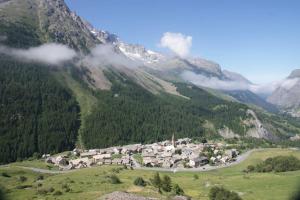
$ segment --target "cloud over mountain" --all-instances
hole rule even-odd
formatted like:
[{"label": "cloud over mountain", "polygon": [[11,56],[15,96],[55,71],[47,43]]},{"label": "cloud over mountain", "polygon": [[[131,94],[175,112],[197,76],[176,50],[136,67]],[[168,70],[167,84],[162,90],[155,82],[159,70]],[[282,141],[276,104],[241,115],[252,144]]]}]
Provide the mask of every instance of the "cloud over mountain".
[{"label": "cloud over mountain", "polygon": [[28,49],[16,49],[4,46],[0,46],[0,53],[15,57],[19,59],[23,59],[29,61],[35,61],[50,64],[56,65],[71,60],[77,55],[75,51],[64,45],[60,44],[53,43],[49,43],[36,47],[32,47]]},{"label": "cloud over mountain", "polygon": [[189,55],[191,46],[192,46],[192,38],[193,37],[184,35],[181,33],[175,33],[168,32],[164,33],[160,41],[160,46],[169,49],[176,54],[181,57],[185,57]]}]

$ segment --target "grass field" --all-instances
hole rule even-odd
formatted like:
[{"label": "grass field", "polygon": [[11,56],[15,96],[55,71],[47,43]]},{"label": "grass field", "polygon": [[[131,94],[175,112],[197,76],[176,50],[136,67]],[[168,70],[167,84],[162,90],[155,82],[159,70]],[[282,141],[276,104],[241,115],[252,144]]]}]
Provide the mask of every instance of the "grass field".
[{"label": "grass field", "polygon": [[[105,166],[79,170],[64,174],[50,175],[43,174],[44,180],[35,181],[40,174],[25,170],[17,167],[18,163],[7,167],[0,167],[0,184],[6,187],[9,199],[17,200],[34,199],[81,199],[96,199],[107,193],[114,191],[126,191],[146,196],[157,197],[160,199],[166,199],[169,194],[159,194],[156,189],[151,186],[146,186],[145,188],[134,186],[133,182],[136,177],[140,176],[148,181],[153,176],[154,172],[148,171],[125,169],[116,174],[122,182],[121,184],[111,184],[106,181],[106,176],[112,174],[114,168],[119,168],[116,166]],[[300,171],[280,173],[255,173],[247,174],[242,171],[250,164],[255,164],[269,157],[280,155],[293,155],[300,158],[300,151],[288,149],[263,149],[265,150],[255,152],[245,161],[237,165],[227,168],[206,172],[201,172],[160,173],[161,175],[167,174],[172,178],[172,182],[178,184],[182,187],[186,194],[196,199],[207,200],[209,190],[212,186],[219,185],[239,193],[242,198],[246,200],[287,200],[296,189],[300,180]],[[45,168],[40,161],[29,161],[24,164],[29,167],[31,162],[33,167]],[[41,190],[48,190],[53,187],[54,191],[44,194],[37,194]],[[24,176],[28,179],[22,183],[19,179],[20,176]],[[63,195],[54,195],[55,191],[61,191]],[[3,177],[3,173],[7,174],[11,177]],[[196,173],[200,179],[193,178]],[[66,186],[72,190],[66,192]]]}]

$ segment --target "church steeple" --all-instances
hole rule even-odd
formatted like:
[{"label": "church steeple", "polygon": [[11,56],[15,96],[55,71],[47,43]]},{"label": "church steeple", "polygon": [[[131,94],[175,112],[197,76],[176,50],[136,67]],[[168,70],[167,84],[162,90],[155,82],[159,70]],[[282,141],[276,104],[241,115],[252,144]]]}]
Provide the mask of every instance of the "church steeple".
[{"label": "church steeple", "polygon": [[175,145],[175,137],[173,133],[172,138],[172,144],[175,148],[176,143]]}]

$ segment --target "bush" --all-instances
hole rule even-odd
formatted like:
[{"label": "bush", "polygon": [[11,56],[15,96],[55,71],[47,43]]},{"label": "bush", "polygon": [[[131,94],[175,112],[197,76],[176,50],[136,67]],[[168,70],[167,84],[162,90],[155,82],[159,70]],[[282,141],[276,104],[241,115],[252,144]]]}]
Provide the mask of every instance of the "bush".
[{"label": "bush", "polygon": [[175,184],[172,188],[173,193],[176,195],[184,195],[184,192],[182,188],[177,184]]},{"label": "bush", "polygon": [[162,183],[160,176],[158,172],[156,173],[155,173],[152,179],[150,179],[152,185],[157,188],[160,189],[161,187],[161,181]]},{"label": "bush", "polygon": [[6,200],[6,192],[5,188],[0,185],[0,200]]},{"label": "bush", "polygon": [[27,179],[28,178],[24,176],[20,176],[19,179],[20,182],[25,182]]},{"label": "bush", "polygon": [[215,186],[210,189],[209,195],[209,199],[212,200],[242,200],[240,196],[239,198],[239,195],[235,192],[230,191],[222,187],[219,187]]},{"label": "bush", "polygon": [[114,175],[109,176],[110,182],[112,184],[120,184],[121,182],[119,178],[118,179],[118,175],[117,177],[114,173]]},{"label": "bush", "polygon": [[251,165],[247,167],[247,169],[246,171],[250,172],[254,171],[261,172],[272,172],[272,171],[276,172],[280,172],[293,171],[300,170],[300,160],[293,156],[277,156],[275,157],[266,159],[266,160],[256,165],[255,167]]},{"label": "bush", "polygon": [[1,174],[3,177],[10,178],[11,176],[5,172],[1,172],[3,173]]},{"label": "bush", "polygon": [[142,177],[137,177],[134,181],[134,185],[139,186],[145,187],[146,185],[146,183]]},{"label": "bush", "polygon": [[22,189],[31,188],[33,186],[31,185],[19,185],[14,188],[18,189]]},{"label": "bush", "polygon": [[59,191],[54,192],[53,195],[55,196],[59,196],[63,194],[62,192],[58,190]]},{"label": "bush", "polygon": [[253,172],[255,170],[255,166],[251,165],[249,165],[248,167],[247,165],[247,170],[245,171],[249,172]]},{"label": "bush", "polygon": [[199,176],[196,174],[193,176],[195,180],[199,179]]},{"label": "bush", "polygon": [[52,187],[51,187],[49,188],[48,189],[48,193],[51,193],[55,191],[56,190]]},{"label": "bush", "polygon": [[44,176],[43,175],[39,175],[36,179],[37,181],[42,180],[44,180]]},{"label": "bush", "polygon": [[48,190],[44,188],[41,188],[37,190],[37,194],[40,195],[46,195],[48,192]]},{"label": "bush", "polygon": [[171,178],[169,176],[165,175],[163,178],[162,183],[161,181],[161,185],[162,189],[166,192],[171,192],[172,187],[171,184]]},{"label": "bush", "polygon": [[62,188],[65,192],[70,192],[71,190],[69,186],[70,185],[64,184],[63,183]]}]

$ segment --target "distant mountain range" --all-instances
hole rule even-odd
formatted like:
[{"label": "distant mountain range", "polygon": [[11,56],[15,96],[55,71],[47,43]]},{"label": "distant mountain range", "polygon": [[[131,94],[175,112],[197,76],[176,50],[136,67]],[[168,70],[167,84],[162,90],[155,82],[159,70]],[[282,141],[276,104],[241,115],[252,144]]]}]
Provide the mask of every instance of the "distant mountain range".
[{"label": "distant mountain range", "polygon": [[284,111],[292,115],[293,116],[300,117],[300,69],[295,69],[278,87],[268,98],[268,102],[278,106]]},{"label": "distant mountain range", "polygon": [[[290,119],[277,113],[276,107],[250,91],[251,82],[239,74],[221,69],[217,63],[200,58],[185,58],[167,55],[149,50],[140,45],[132,45],[122,41],[117,36],[106,31],[98,30],[69,9],[63,0],[1,0],[0,5],[0,109],[0,163],[6,163],[31,156],[35,153],[54,153],[70,149],[76,146],[93,148],[132,143],[149,143],[170,138],[174,133],[176,137],[215,138],[246,138],[250,137],[267,139],[273,141],[286,140],[300,133],[300,123],[290,123]],[[287,108],[272,100],[276,92],[267,100],[283,108]],[[285,81],[293,80],[296,73]],[[296,85],[288,89],[298,90]],[[283,93],[279,88],[281,94],[287,95],[286,89]],[[282,87],[286,87],[286,81]]]}]

